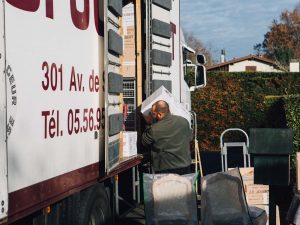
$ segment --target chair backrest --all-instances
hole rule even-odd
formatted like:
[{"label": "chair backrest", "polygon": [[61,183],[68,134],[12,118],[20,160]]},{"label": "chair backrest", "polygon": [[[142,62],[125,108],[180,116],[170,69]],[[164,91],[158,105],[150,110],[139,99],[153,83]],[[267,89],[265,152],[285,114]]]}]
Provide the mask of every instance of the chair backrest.
[{"label": "chair backrest", "polygon": [[193,201],[195,201],[195,196],[192,184],[190,180],[184,177],[175,174],[171,174],[154,181],[153,186],[154,213],[155,218],[159,221],[172,220],[172,215],[173,215],[187,221],[192,217],[193,210],[191,208]]},{"label": "chair backrest", "polygon": [[247,225],[252,224],[249,213],[242,182],[238,169],[237,171],[225,172],[212,174],[207,176],[203,177],[201,185],[202,190],[201,201],[201,206],[202,210],[201,215],[202,225],[217,225],[221,224],[224,225],[228,224]]}]

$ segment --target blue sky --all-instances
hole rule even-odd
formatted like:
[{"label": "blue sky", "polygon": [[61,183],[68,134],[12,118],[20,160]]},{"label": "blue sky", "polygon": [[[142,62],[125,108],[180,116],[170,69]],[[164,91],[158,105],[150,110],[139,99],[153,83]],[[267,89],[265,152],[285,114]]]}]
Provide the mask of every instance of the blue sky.
[{"label": "blue sky", "polygon": [[211,47],[214,58],[219,61],[221,49],[225,47],[226,55],[226,59],[229,60],[233,58],[242,57],[250,54],[254,54],[253,46],[257,43],[262,43],[265,34],[274,19],[279,19],[280,13],[285,9],[289,10],[293,9],[300,0],[222,0],[180,0],[181,6],[181,25],[184,31],[191,32],[203,42],[206,46]]}]

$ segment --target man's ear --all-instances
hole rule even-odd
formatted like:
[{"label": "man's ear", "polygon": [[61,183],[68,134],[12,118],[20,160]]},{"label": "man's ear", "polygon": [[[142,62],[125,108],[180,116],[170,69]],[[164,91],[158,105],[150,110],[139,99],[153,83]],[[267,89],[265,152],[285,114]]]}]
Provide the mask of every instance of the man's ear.
[{"label": "man's ear", "polygon": [[162,117],[163,116],[161,112],[157,112],[157,118],[160,120]]}]

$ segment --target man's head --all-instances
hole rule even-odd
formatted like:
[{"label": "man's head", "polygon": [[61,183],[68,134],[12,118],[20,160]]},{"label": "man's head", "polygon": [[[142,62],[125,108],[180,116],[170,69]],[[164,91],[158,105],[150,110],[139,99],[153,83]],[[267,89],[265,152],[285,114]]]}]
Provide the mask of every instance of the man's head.
[{"label": "man's head", "polygon": [[153,103],[152,110],[155,113],[153,114],[158,121],[162,120],[164,117],[170,113],[169,107],[168,103],[162,100],[157,101],[154,105]]}]

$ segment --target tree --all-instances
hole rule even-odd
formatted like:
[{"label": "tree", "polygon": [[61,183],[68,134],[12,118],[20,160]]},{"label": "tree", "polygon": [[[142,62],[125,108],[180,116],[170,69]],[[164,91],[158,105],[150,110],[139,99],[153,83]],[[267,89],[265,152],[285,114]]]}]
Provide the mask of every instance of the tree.
[{"label": "tree", "polygon": [[260,43],[257,44],[253,46],[255,47],[253,47],[256,52],[257,56],[258,55],[262,54],[263,50],[262,44]]},{"label": "tree", "polygon": [[[202,41],[191,32],[185,32],[184,34],[186,41],[188,45],[189,46],[195,50],[196,54],[204,54],[206,58],[206,66],[209,66],[213,64],[213,60],[212,56],[211,49],[206,47],[205,46]],[[193,54],[188,54],[187,58],[191,60],[194,64],[195,60],[195,55]]]},{"label": "tree", "polygon": [[286,10],[281,13],[279,21],[273,20],[272,24],[269,31],[264,35],[264,40],[262,44],[258,44],[254,46],[254,50],[259,51],[262,49],[265,52],[266,56],[274,60],[278,65],[280,67],[287,70],[289,63],[291,59],[296,58],[300,59],[300,2],[291,12]]}]

